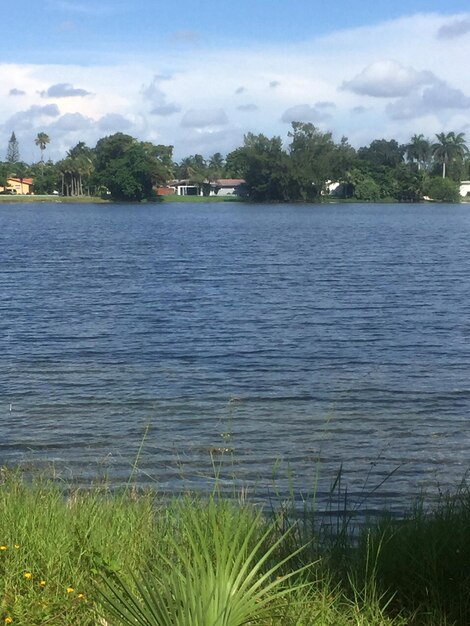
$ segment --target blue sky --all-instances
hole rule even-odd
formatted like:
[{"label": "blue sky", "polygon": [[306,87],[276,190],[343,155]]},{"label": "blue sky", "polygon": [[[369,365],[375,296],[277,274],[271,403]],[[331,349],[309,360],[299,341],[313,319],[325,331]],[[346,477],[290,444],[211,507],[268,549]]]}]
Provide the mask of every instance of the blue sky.
[{"label": "blue sky", "polygon": [[100,136],[121,130],[143,139],[174,144],[176,158],[197,152],[207,155],[219,150],[224,153],[239,145],[248,130],[286,137],[291,120],[310,121],[339,137],[346,134],[356,147],[381,136],[405,141],[415,131],[431,136],[443,130],[470,131],[470,84],[466,68],[470,54],[470,11],[467,0],[395,0],[314,2],[306,0],[275,1],[241,0],[232,4],[208,0],[197,3],[187,0],[171,3],[146,0],[20,0],[9,9],[0,40],[0,153],[13,129],[20,140],[21,157],[28,161],[38,159],[32,139],[39,130],[50,134],[49,156],[59,158],[80,139],[93,145]]}]

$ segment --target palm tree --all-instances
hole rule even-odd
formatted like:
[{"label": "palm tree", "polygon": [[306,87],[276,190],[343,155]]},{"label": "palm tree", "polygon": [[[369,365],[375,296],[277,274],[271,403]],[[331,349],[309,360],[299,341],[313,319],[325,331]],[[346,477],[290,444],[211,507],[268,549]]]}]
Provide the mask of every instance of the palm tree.
[{"label": "palm tree", "polygon": [[46,145],[50,143],[50,139],[48,135],[43,132],[39,132],[35,140],[35,144],[40,147],[41,153],[41,162],[43,165],[44,161],[44,150],[46,149]]},{"label": "palm tree", "polygon": [[223,177],[225,168],[225,163],[222,155],[220,152],[216,152],[210,157],[208,167],[208,176],[211,180]]},{"label": "palm tree", "polygon": [[438,142],[432,145],[432,150],[433,156],[437,162],[442,164],[442,177],[445,178],[447,166],[452,163],[458,161],[463,161],[465,156],[469,151],[464,138],[465,133],[461,132],[456,135],[453,131],[446,134],[443,132],[436,134]]},{"label": "palm tree", "polygon": [[431,154],[431,145],[429,140],[425,138],[423,134],[416,135],[416,134],[411,137],[410,143],[406,147],[406,152],[408,160],[412,162],[416,162],[419,170],[429,161]]}]

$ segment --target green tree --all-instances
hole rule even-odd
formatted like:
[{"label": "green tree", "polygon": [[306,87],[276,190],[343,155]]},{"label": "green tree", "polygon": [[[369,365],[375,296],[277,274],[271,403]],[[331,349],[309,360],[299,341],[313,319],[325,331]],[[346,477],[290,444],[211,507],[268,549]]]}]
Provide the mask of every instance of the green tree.
[{"label": "green tree", "polygon": [[249,198],[255,202],[277,201],[288,201],[293,199],[292,188],[292,179],[289,155],[283,150],[281,137],[269,138],[262,134],[256,135],[249,133],[245,137],[243,146],[238,148],[227,156],[227,163],[230,168],[237,167],[237,175],[245,179]]},{"label": "green tree", "polygon": [[30,167],[25,163],[21,161],[17,161],[19,162],[14,163],[11,173],[13,176],[19,179],[22,187],[24,178],[28,177],[30,173]]},{"label": "green tree", "polygon": [[469,151],[464,138],[465,133],[461,132],[456,135],[455,132],[446,133],[442,132],[437,134],[436,133],[437,142],[432,147],[433,158],[440,164],[442,165],[442,178],[446,178],[446,171],[451,165],[456,163],[462,165],[465,157]]},{"label": "green tree", "polygon": [[379,186],[377,183],[369,173],[358,167],[354,167],[346,174],[346,183],[352,186],[353,192],[353,196],[357,199],[363,201],[378,201],[381,197],[381,191]]},{"label": "green tree", "polygon": [[357,160],[357,155],[356,151],[349,143],[347,138],[343,136],[339,144],[336,144],[333,152],[331,165],[332,167],[332,179],[344,183],[346,179],[346,174],[355,164]]},{"label": "green tree", "polygon": [[395,169],[395,177],[397,185],[395,195],[397,200],[401,202],[419,202],[423,199],[424,191],[425,175],[419,170],[413,170],[404,164]]},{"label": "green tree", "polygon": [[372,141],[368,147],[361,147],[358,151],[358,157],[374,166],[396,167],[403,162],[403,158],[406,147],[398,144],[396,140],[389,140],[381,139]]},{"label": "green tree", "polygon": [[406,155],[408,160],[412,163],[416,163],[418,170],[425,169],[431,160],[432,152],[432,147],[430,141],[425,138],[423,134],[416,134],[411,137],[410,143],[406,147]]},{"label": "green tree", "polygon": [[160,169],[159,178],[162,183],[166,183],[174,178],[175,172],[174,173],[173,150],[173,145],[165,145],[161,144],[155,145],[149,142],[144,142],[144,146],[151,157],[155,159],[160,164]]},{"label": "green tree", "polygon": [[207,177],[207,163],[201,154],[196,154],[183,158],[176,168],[178,178],[187,180],[192,183],[198,184],[202,184]]},{"label": "green tree", "polygon": [[59,183],[60,175],[57,166],[50,159],[46,162],[40,162],[30,166],[29,170],[31,175],[34,180],[34,194],[50,194],[59,188]]},{"label": "green tree", "polygon": [[222,178],[225,176],[225,164],[223,156],[220,152],[216,152],[209,158],[207,170],[209,180],[213,181],[214,180]]},{"label": "green tree", "polygon": [[237,178],[244,178],[245,176],[247,164],[246,159],[246,150],[242,147],[240,147],[227,154],[225,161],[225,173],[228,177]]},{"label": "green tree", "polygon": [[287,135],[292,139],[289,149],[291,161],[292,177],[292,184],[297,187],[296,196],[303,200],[319,200],[327,182],[333,178],[334,172],[334,164],[336,147],[330,132],[323,133],[311,123],[299,122],[292,122],[292,130]]},{"label": "green tree", "polygon": [[8,145],[6,157],[6,161],[12,164],[16,163],[20,160],[19,149],[19,145],[14,132],[13,131],[9,140]]},{"label": "green tree", "polygon": [[109,190],[115,199],[130,201],[139,201],[154,198],[154,185],[166,183],[167,167],[166,159],[161,158],[162,150],[148,142],[140,142],[131,136],[121,133],[117,133],[99,140],[94,150],[96,167],[97,181]]},{"label": "green tree", "polygon": [[47,134],[43,132],[39,132],[35,140],[35,145],[39,147],[41,152],[41,163],[44,163],[44,152],[46,148],[46,146],[50,143],[50,139],[48,135]]},{"label": "green tree", "polygon": [[444,202],[448,202],[452,203],[459,202],[460,200],[459,184],[449,178],[435,177],[434,176],[429,178],[429,179],[425,185],[425,194],[435,201]]},{"label": "green tree", "polygon": [[80,142],[68,152],[66,158],[57,164],[61,177],[61,190],[63,195],[70,196],[84,196],[84,185],[87,189],[88,195],[92,175],[94,171],[94,157],[93,152],[84,142]]},{"label": "green tree", "polygon": [[7,163],[0,162],[0,186],[5,187],[7,186],[7,181],[10,174],[10,165],[11,164]]}]

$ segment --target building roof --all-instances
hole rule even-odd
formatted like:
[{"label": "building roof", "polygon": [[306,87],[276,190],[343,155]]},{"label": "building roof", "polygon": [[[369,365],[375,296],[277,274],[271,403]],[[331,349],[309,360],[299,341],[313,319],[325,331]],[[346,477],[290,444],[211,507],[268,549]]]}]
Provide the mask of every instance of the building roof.
[{"label": "building roof", "polygon": [[33,178],[25,178],[21,179],[17,177],[8,177],[7,181],[12,181],[29,185],[32,185],[34,181]]},{"label": "building roof", "polygon": [[245,183],[245,180],[240,178],[220,178],[222,179],[217,179],[213,181],[217,186],[224,187],[234,187],[239,186]]}]

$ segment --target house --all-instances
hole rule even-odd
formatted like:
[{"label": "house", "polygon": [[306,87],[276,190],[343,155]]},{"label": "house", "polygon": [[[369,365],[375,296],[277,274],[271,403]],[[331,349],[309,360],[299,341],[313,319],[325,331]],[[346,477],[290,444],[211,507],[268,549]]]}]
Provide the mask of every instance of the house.
[{"label": "house", "polygon": [[174,188],[176,195],[183,196],[203,196],[203,184],[192,183],[189,179],[184,179],[182,180],[176,180],[171,182],[169,186]]},{"label": "house", "polygon": [[175,194],[179,196],[239,196],[241,197],[246,195],[246,184],[244,179],[222,179],[206,180],[202,183],[194,183],[188,179],[176,180],[171,181],[164,187],[160,187],[156,190],[158,195],[166,195]]},{"label": "house", "polygon": [[211,182],[210,196],[242,196],[246,195],[246,184],[244,179],[237,179],[231,178],[229,179],[217,179]]},{"label": "house", "polygon": [[460,195],[461,197],[465,197],[470,196],[470,181],[461,181],[460,186]]},{"label": "house", "polygon": [[33,189],[33,184],[34,182],[32,178],[24,178],[22,179],[14,177],[7,178],[7,183],[6,187],[0,185],[0,193],[4,192],[6,193],[26,195],[27,194],[31,194]]}]

